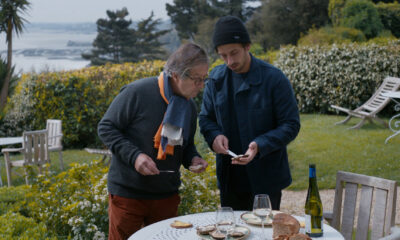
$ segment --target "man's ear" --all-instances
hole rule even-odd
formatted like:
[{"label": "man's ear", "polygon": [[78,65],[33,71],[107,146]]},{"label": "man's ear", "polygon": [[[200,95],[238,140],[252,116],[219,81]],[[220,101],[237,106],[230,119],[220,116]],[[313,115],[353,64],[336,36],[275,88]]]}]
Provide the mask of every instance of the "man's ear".
[{"label": "man's ear", "polygon": [[245,49],[246,51],[250,51],[251,45],[250,43],[249,43],[245,45]]},{"label": "man's ear", "polygon": [[173,82],[177,82],[178,81],[178,77],[177,73],[173,72],[171,75],[171,78]]}]

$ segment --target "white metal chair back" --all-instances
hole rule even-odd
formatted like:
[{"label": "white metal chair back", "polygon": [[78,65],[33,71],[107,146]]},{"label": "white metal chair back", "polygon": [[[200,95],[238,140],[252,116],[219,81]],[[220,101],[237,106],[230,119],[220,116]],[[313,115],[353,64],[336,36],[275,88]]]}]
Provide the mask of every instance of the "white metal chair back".
[{"label": "white metal chair back", "polygon": [[[363,240],[368,239],[368,233],[370,229],[371,239],[374,240],[390,234],[390,228],[394,225],[396,206],[396,182],[391,180],[347,172],[338,171],[337,178],[334,203],[331,225],[341,232],[345,239],[352,239],[354,229],[356,230],[355,237],[356,240]],[[355,228],[356,209],[358,204],[357,225]],[[357,195],[360,191],[359,201],[357,201]],[[344,192],[344,201],[342,202]]]}]

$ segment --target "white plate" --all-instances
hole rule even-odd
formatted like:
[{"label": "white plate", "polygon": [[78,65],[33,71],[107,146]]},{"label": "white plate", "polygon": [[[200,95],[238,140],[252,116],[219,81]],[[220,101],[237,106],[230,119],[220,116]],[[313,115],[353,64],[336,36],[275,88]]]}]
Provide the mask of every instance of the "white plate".
[{"label": "white plate", "polygon": [[[261,219],[252,212],[246,212],[241,215],[241,219],[248,224],[260,226],[262,225]],[[264,226],[271,226],[272,224],[272,218],[266,218],[264,221]],[[280,211],[272,210],[272,214],[274,215],[278,213],[283,213]]]},{"label": "white plate", "polygon": [[[235,227],[235,231],[239,231],[244,233],[244,236],[240,237],[234,237],[228,236],[227,240],[240,240],[244,239],[248,237],[250,233],[250,229],[244,226],[238,225]],[[197,233],[198,236],[203,240],[216,240],[213,237],[207,234],[208,235],[204,235]]]}]

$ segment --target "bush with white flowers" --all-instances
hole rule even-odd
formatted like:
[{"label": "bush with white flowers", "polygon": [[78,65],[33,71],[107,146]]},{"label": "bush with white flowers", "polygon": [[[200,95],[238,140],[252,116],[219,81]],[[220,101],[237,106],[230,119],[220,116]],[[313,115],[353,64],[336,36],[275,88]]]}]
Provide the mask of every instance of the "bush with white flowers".
[{"label": "bush with white flowers", "polygon": [[329,106],[332,104],[343,106],[353,109],[359,106],[363,103],[372,95],[382,82],[386,76],[400,77],[400,40],[397,40],[382,44],[351,44],[320,46],[314,46],[286,47],[281,49],[278,57],[274,63],[274,65],[281,69],[292,83],[301,113],[327,113],[335,111]]}]

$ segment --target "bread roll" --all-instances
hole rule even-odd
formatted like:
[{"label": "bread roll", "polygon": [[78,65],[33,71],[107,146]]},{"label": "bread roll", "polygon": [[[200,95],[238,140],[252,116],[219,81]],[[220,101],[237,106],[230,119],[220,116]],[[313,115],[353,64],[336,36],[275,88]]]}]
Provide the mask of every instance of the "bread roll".
[{"label": "bread roll", "polygon": [[273,238],[275,238],[279,236],[280,235],[284,235],[291,236],[291,235],[299,233],[300,225],[296,218],[295,218],[288,214],[284,213],[279,213],[274,216],[273,222],[272,220],[273,234]]},{"label": "bread roll", "polygon": [[183,222],[178,220],[174,220],[174,222],[170,224],[172,226],[170,227],[179,228],[188,228],[192,227],[192,224],[191,223]]},{"label": "bread roll", "polygon": [[200,234],[204,234],[202,235],[209,234],[211,232],[216,230],[216,227],[213,225],[209,225],[205,226],[197,227],[197,232]]}]

